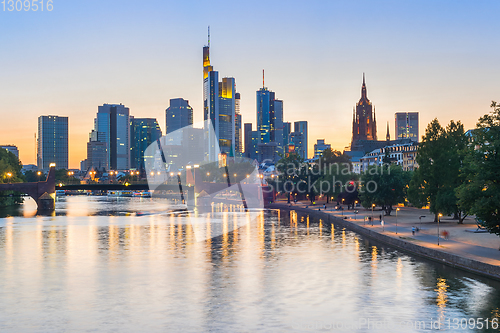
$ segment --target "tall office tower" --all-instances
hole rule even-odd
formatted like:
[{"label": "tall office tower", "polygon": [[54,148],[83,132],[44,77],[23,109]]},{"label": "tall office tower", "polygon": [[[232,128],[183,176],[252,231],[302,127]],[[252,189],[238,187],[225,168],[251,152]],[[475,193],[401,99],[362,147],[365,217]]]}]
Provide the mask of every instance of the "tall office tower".
[{"label": "tall office tower", "polygon": [[364,73],[363,74],[363,80],[361,93],[361,97],[359,101],[356,105],[355,112],[353,108],[353,127],[351,146],[351,150],[355,150],[359,140],[377,140],[377,133],[376,122],[375,109],[370,101],[367,97],[367,92]]},{"label": "tall office tower", "polygon": [[408,138],[415,142],[419,142],[419,119],[418,112],[396,112],[395,115],[395,119],[396,139],[404,139]]},{"label": "tall office tower", "polygon": [[277,98],[274,102],[274,106],[275,110],[274,112],[275,134],[275,141],[277,145],[277,153],[281,156],[284,152],[284,147],[283,143],[284,135],[283,131],[284,127],[283,122],[283,101],[281,100],[277,100]]},{"label": "tall office tower", "polygon": [[130,137],[129,114],[129,108],[128,108],[121,104],[104,104],[98,107],[98,112],[96,117],[94,120],[94,129],[96,141],[101,142],[105,142],[107,146],[107,163],[110,170],[125,170],[130,168]]},{"label": "tall office tower", "polygon": [[275,93],[266,88],[263,80],[263,87],[257,91],[256,95],[257,97],[257,130],[260,134],[260,145],[263,145],[259,149],[260,153],[259,158],[261,161],[266,160],[273,160],[276,162],[279,158],[279,154],[283,154],[283,101],[275,99]]},{"label": "tall office tower", "polygon": [[101,171],[105,171],[109,169],[107,159],[107,145],[105,142],[91,141],[87,142],[87,158],[84,167],[86,167],[81,169],[85,171],[92,169]]},{"label": "tall office tower", "polygon": [[331,149],[331,145],[329,144],[325,144],[325,140],[323,139],[317,139],[317,143],[315,144],[314,145],[314,158],[318,158],[322,156],[323,151],[327,149]]},{"label": "tall office tower", "polygon": [[51,163],[56,163],[56,169],[68,169],[68,117],[63,117],[50,115],[48,116],[40,116],[38,119],[38,139],[37,146],[38,150],[37,155],[37,159],[38,169],[48,170]]},{"label": "tall office tower", "polygon": [[288,153],[295,153],[297,154],[304,159],[306,159],[304,156],[304,133],[297,131],[290,133],[290,142],[288,146]]},{"label": "tall office tower", "polygon": [[[203,98],[204,120],[212,122],[212,128],[205,128],[206,154],[205,158],[209,161],[217,161],[219,158],[218,153],[234,156],[236,147],[236,127],[235,110],[236,106],[235,95],[235,82],[234,78],[224,78],[220,83],[218,72],[213,70],[213,66],[211,66],[209,54],[210,46],[210,33],[208,34],[208,45],[203,47]],[[214,141],[217,137],[218,142]]]},{"label": "tall office tower", "polygon": [[150,144],[161,138],[162,134],[160,127],[156,119],[152,118],[135,118],[131,116],[130,119],[130,136],[131,140],[130,145],[131,164],[130,166],[132,169],[145,170],[145,166],[144,159],[147,158],[154,159],[154,156],[145,156],[145,151]]},{"label": "tall office tower", "polygon": [[290,135],[292,131],[292,127],[290,122],[284,122],[283,125],[283,149],[285,154],[289,153],[289,147],[288,147],[290,143]]},{"label": "tall office tower", "polygon": [[1,144],[0,149],[4,149],[12,153],[19,159],[19,152],[17,146],[13,145],[2,145]]},{"label": "tall office tower", "polygon": [[177,98],[175,99],[170,99],[170,106],[166,110],[166,134],[169,134],[175,131],[184,127],[189,126],[193,124],[193,108],[189,105],[189,101],[182,98]]},{"label": "tall office tower", "polygon": [[294,122],[294,132],[297,133],[301,133],[302,135],[302,139],[301,146],[300,150],[297,150],[297,145],[295,145],[295,149],[298,154],[304,159],[308,159],[308,130],[307,121],[298,121]]},{"label": "tall office tower", "polygon": [[[189,101],[181,98],[177,98],[175,99],[170,99],[170,106],[166,110],[166,134],[170,134],[184,127],[189,126],[193,124],[193,110],[189,104]],[[176,135],[168,135],[169,142],[166,144],[173,145],[181,145],[182,135],[181,131]]]},{"label": "tall office tower", "polygon": [[244,139],[245,137],[244,146],[245,146],[244,153],[244,157],[251,158],[252,146],[252,123],[245,123],[244,126]]},{"label": "tall office tower", "polygon": [[235,79],[225,77],[219,84],[219,100],[218,129],[216,133],[219,141],[220,152],[228,155],[229,156],[235,156],[236,141],[235,137],[236,133],[236,121],[235,116],[236,102]]},{"label": "tall office tower", "polygon": [[235,96],[235,151],[237,156],[241,156],[243,152],[242,133],[242,119],[240,109],[240,93],[236,93]]}]

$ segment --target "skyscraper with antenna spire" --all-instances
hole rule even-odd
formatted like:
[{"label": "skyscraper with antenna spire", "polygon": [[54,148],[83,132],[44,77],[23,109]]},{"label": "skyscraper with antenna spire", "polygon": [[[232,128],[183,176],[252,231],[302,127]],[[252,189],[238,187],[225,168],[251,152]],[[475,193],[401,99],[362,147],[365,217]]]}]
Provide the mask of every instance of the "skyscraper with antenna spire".
[{"label": "skyscraper with antenna spire", "polygon": [[[231,77],[225,77],[219,83],[219,73],[213,69],[210,59],[210,27],[208,27],[208,45],[203,47],[203,97],[204,121],[210,120],[212,125],[211,128],[205,128],[205,133],[206,137],[216,137],[217,141],[206,140],[207,144],[206,151],[206,159],[212,162],[219,159],[218,152],[230,156],[236,156],[239,148],[236,140],[237,131],[236,126],[238,126],[236,116],[236,94],[235,79]],[[210,135],[212,130],[214,135]]]}]

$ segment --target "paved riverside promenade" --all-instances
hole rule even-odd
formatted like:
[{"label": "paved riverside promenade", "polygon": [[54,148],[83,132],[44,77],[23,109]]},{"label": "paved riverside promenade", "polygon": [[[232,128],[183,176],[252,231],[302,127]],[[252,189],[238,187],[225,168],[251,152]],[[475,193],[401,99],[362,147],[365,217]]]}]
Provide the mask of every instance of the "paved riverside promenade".
[{"label": "paved riverside promenade", "polygon": [[[475,233],[477,226],[473,217],[468,217],[463,224],[458,224],[452,217],[442,216],[439,225],[440,233],[447,231],[449,236],[446,240],[441,233],[438,247],[437,243],[438,239],[437,225],[434,221],[434,216],[428,210],[401,206],[396,219],[396,206],[389,216],[384,216],[384,212],[378,207],[374,207],[372,223],[364,219],[372,216],[372,210],[357,206],[357,214],[352,210],[335,210],[336,202],[327,204],[326,211],[323,207],[325,201],[316,201],[316,205],[311,205],[310,201],[303,201],[295,203],[291,202],[291,209],[298,208],[319,211],[343,219],[365,229],[367,233],[372,232],[404,241],[408,244],[413,244],[430,249],[439,251],[486,264],[496,266],[500,272],[500,237],[486,232]],[[280,200],[276,202],[277,206],[288,206],[286,200]],[[412,227],[419,228],[418,232],[412,233]],[[383,227],[380,221],[380,214],[384,223]],[[426,216],[421,218],[421,223],[419,216]]]}]

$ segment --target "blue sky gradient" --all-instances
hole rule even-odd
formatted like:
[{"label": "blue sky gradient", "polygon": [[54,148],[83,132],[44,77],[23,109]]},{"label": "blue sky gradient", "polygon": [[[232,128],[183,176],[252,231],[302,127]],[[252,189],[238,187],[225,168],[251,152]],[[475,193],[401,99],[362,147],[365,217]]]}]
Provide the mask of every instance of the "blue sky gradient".
[{"label": "blue sky gradient", "polygon": [[342,149],[350,143],[352,110],[360,95],[362,72],[366,73],[368,96],[376,108],[379,137],[385,138],[387,120],[394,136],[394,111],[420,111],[421,135],[429,121],[437,116],[443,125],[452,120],[462,120],[467,128],[472,128],[480,116],[488,112],[491,100],[500,100],[498,95],[500,67],[498,63],[499,1],[256,1],[252,2],[208,1],[55,1],[53,12],[3,12],[0,4],[0,113],[4,120],[0,125],[0,144],[15,144],[19,146],[23,163],[35,163],[35,152],[33,136],[37,129],[37,117],[45,113],[70,116],[70,166],[76,168],[86,156],[86,143],[98,105],[105,103],[124,103],[135,117],[155,117],[165,129],[165,111],[170,98],[182,97],[189,100],[195,112],[195,121],[202,120],[202,47],[207,43],[207,26],[211,25],[211,61],[220,76],[236,77],[237,90],[241,93],[243,122],[255,122],[255,92],[262,86],[262,69],[266,70],[266,86],[284,100],[285,121],[309,120],[309,155],[317,138],[323,138],[337,149]]}]

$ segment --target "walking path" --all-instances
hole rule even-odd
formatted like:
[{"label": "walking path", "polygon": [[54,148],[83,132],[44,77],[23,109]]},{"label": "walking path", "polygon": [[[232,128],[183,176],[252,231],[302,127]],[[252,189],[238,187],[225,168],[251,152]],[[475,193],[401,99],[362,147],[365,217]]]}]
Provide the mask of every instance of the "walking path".
[{"label": "walking path", "polygon": [[[327,205],[326,211],[324,207],[325,202],[318,202],[314,205],[304,201],[291,204],[291,208],[306,208],[316,211],[320,209],[321,211],[356,224],[359,226],[380,234],[401,239],[408,242],[431,249],[445,252],[484,263],[500,267],[500,237],[486,232],[475,233],[477,226],[473,218],[467,218],[464,223],[459,225],[456,220],[451,220],[451,217],[441,217],[439,225],[439,232],[447,231],[450,236],[445,240],[441,234],[438,247],[438,224],[433,222],[435,216],[426,209],[420,209],[408,207],[400,207],[396,218],[396,210],[391,211],[391,216],[384,216],[379,207],[375,207],[373,212],[362,207],[357,207],[358,214],[351,210],[340,211],[335,209],[335,203]],[[278,201],[277,204],[289,206],[286,201]],[[412,227],[421,229],[413,234]],[[366,220],[373,215],[373,223]],[[380,222],[381,215],[384,225]]]}]

